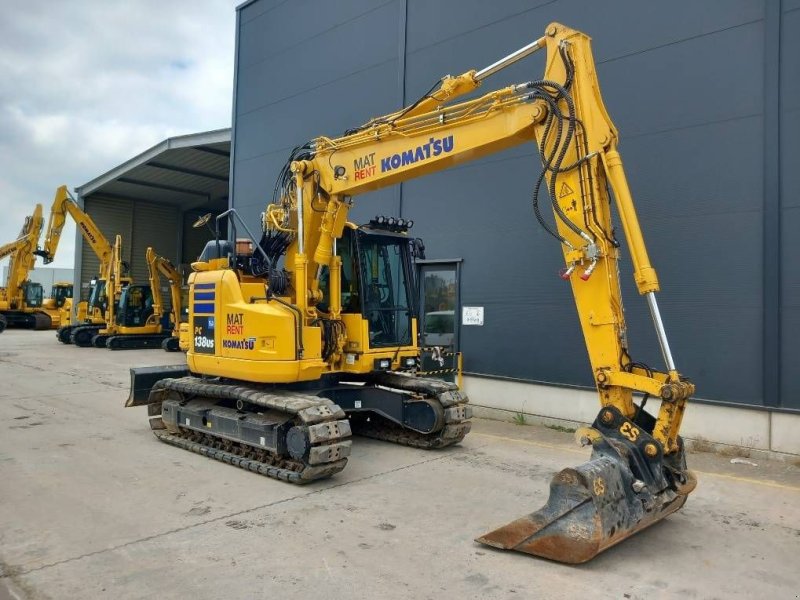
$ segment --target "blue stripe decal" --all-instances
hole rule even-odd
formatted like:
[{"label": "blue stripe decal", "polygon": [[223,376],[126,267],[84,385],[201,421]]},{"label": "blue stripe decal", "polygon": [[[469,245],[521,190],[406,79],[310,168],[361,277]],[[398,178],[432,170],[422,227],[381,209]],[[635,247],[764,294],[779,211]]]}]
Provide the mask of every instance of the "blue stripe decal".
[{"label": "blue stripe decal", "polygon": [[194,312],[197,314],[214,314],[215,310],[214,304],[202,303],[195,303],[194,308]]},{"label": "blue stripe decal", "polygon": [[215,298],[215,292],[194,292],[194,298],[195,302],[204,300],[206,301],[211,300],[212,302]]},{"label": "blue stripe decal", "polygon": [[198,283],[194,284],[194,289],[212,289],[212,291],[215,287],[215,283]]}]

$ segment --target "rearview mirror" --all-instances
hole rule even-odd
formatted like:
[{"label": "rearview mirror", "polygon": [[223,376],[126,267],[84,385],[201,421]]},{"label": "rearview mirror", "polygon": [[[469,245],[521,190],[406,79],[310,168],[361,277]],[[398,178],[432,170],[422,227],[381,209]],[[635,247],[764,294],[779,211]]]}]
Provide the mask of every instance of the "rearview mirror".
[{"label": "rearview mirror", "polygon": [[212,217],[212,213],[206,213],[206,214],[198,218],[195,222],[192,227],[195,228],[200,228],[208,224]]}]

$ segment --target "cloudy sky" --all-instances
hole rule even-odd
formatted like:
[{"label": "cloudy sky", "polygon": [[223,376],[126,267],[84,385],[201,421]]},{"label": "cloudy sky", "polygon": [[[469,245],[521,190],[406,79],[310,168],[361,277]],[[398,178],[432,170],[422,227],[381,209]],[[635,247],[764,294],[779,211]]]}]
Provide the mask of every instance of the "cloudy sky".
[{"label": "cloudy sky", "polygon": [[[236,6],[243,0],[132,0],[124,3],[105,0],[11,0],[3,3],[3,16],[0,20],[0,245],[13,240],[36,203],[42,203],[47,215],[57,186],[67,184],[71,190],[169,136],[221,128],[230,126]],[[73,266],[74,228],[70,222],[62,237],[58,255],[52,266],[69,267]]]}]

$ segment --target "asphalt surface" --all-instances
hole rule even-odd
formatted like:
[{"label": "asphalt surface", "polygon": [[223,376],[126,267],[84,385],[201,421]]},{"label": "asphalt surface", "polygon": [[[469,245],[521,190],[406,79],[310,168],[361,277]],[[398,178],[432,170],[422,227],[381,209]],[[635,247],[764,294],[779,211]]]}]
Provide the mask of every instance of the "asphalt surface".
[{"label": "asphalt surface", "polygon": [[696,453],[688,457],[701,482],[684,509],[580,567],[568,566],[480,546],[472,538],[541,506],[546,501],[549,479],[556,470],[584,462],[589,452],[574,445],[573,435],[540,427],[476,420],[474,430],[460,446],[442,451],[421,451],[357,437],[348,467],[334,478],[302,487],[271,480],[157,442],[148,428],[145,407],[125,409],[129,366],[179,363],[183,356],[158,350],[115,352],[60,345],[52,332],[6,331],[0,341],[0,599],[143,598],[382,598],[797,598],[800,591],[800,468],[791,462],[730,463],[730,457]]}]

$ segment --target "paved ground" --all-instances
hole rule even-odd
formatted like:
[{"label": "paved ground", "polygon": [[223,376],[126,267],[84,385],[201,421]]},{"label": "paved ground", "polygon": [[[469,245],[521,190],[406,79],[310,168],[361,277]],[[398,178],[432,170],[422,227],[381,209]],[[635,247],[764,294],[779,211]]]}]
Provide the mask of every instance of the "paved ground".
[{"label": "paved ground", "polygon": [[156,598],[231,599],[264,597],[299,598],[598,598],[797,598],[800,587],[800,468],[791,464],[730,465],[730,459],[710,454],[692,454],[690,463],[699,471],[700,485],[685,509],[585,565],[573,567],[489,549],[472,542],[474,536],[539,507],[546,499],[548,477],[562,467],[581,463],[588,452],[573,446],[572,435],[535,427],[479,420],[461,447],[438,452],[415,450],[358,438],[347,469],[333,479],[302,488],[270,480],[157,442],[147,426],[144,408],[124,409],[128,366],[177,362],[183,358],[157,350],[119,353],[58,345],[52,332],[7,331],[0,336],[0,404],[5,418],[0,423],[0,598]]}]

